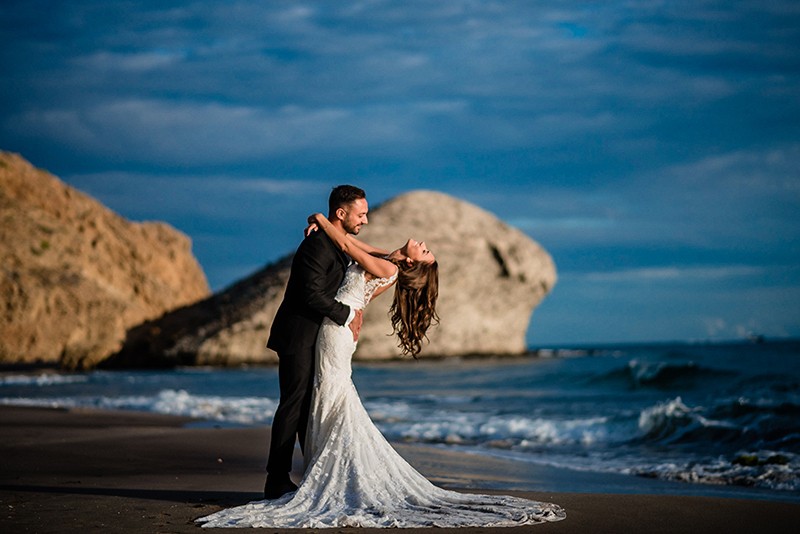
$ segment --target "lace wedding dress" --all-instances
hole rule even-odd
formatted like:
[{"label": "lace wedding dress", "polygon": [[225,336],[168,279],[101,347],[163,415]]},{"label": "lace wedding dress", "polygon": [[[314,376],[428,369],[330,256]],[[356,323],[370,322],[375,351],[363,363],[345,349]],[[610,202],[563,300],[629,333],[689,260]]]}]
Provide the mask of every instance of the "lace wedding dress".
[{"label": "lace wedding dress", "polygon": [[[439,488],[431,483],[403,459],[391,446],[373,423],[361,402],[351,378],[351,358],[356,346],[350,330],[325,318],[317,338],[315,379],[305,459],[306,469],[298,490],[275,500],[266,500],[224,510],[197,520],[204,527],[330,528],[335,527],[463,527],[518,526],[563,519],[566,515],[559,506],[508,496],[464,494]],[[395,278],[366,280],[362,268],[355,263],[349,267],[336,299],[352,307],[364,308],[377,288],[393,283]]]}]

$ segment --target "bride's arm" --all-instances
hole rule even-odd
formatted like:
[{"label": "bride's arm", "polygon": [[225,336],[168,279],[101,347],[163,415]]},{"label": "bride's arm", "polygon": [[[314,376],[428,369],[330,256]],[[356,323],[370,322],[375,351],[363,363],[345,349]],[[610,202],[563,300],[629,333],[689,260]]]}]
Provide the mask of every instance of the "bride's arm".
[{"label": "bride's arm", "polygon": [[353,242],[354,245],[360,248],[369,254],[382,257],[387,255],[391,252],[386,250],[375,247],[364,242],[349,234],[346,234],[347,239]]},{"label": "bride's arm", "polygon": [[[355,238],[353,235],[346,234],[346,238],[351,241],[353,245],[357,246],[369,254],[381,257],[387,256],[390,252],[386,250],[375,247]],[[311,233],[319,229],[319,224],[315,221],[316,214],[312,214],[308,219],[309,226],[306,227],[303,235],[307,237]]]},{"label": "bride's arm", "polygon": [[[337,247],[347,254],[365,270],[374,276],[382,278],[386,278],[391,276],[396,272],[397,268],[394,264],[382,258],[373,256],[359,244],[363,245],[363,243],[357,240],[349,238],[348,234],[337,228],[321,213],[317,213],[310,217],[331,239]],[[378,250],[371,247],[369,248],[372,250]]]}]

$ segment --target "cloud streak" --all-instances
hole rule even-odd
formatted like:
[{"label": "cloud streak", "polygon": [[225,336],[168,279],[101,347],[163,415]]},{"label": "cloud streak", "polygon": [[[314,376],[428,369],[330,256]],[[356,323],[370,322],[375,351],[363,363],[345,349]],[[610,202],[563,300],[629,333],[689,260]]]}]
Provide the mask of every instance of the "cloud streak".
[{"label": "cloud streak", "polygon": [[683,283],[713,280],[722,280],[746,277],[763,276],[766,271],[762,266],[745,266],[727,265],[721,267],[717,266],[703,267],[658,267],[586,273],[581,276],[584,280],[591,282],[613,282],[629,284],[643,282],[647,283],[657,281],[675,280]]}]

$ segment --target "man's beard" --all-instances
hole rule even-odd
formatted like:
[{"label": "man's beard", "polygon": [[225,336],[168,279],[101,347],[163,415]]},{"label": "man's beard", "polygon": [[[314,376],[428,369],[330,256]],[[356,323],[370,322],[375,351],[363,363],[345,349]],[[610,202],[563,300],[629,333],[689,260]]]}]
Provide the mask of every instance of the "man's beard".
[{"label": "man's beard", "polygon": [[353,235],[357,235],[360,231],[361,225],[357,225],[353,226],[343,225],[344,228],[346,232]]}]

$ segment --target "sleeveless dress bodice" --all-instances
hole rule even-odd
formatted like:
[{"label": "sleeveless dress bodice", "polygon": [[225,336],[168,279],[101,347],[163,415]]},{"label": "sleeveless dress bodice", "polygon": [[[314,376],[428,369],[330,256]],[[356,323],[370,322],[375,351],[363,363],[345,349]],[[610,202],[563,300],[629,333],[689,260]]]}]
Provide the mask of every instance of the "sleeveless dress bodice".
[{"label": "sleeveless dress bodice", "polygon": [[[329,319],[324,318],[317,339],[317,352],[315,376],[315,388],[319,388],[321,382],[328,381],[349,380],[351,375],[351,358],[358,344],[352,340],[352,331],[346,326],[340,326]],[[354,309],[364,309],[377,289],[383,286],[390,285],[395,281],[397,274],[387,278],[374,278],[367,280],[363,268],[354,263],[347,270],[343,281],[336,295],[336,299]]]},{"label": "sleeveless dress bodice", "polygon": [[397,279],[397,273],[387,278],[374,277],[367,281],[365,271],[358,264],[354,263],[347,268],[343,281],[338,290],[335,299],[355,309],[362,309],[366,307],[375,291],[379,288],[392,284]]}]

